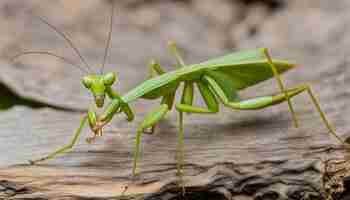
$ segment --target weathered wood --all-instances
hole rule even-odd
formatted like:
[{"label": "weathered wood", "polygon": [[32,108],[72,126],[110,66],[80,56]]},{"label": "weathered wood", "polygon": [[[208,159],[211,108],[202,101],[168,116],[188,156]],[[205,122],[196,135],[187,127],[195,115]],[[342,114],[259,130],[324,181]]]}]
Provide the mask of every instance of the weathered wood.
[{"label": "weathered wood", "polygon": [[[143,136],[142,153],[138,168],[140,175],[136,182],[131,183],[132,156],[135,130],[144,115],[156,102],[139,101],[131,105],[137,115],[135,122],[128,123],[121,117],[116,117],[105,130],[105,134],[92,145],[86,144],[84,140],[91,132],[86,127],[78,145],[71,151],[55,159],[36,166],[29,166],[26,160],[36,158],[44,155],[68,142],[73,132],[77,128],[81,114],[61,111],[49,108],[35,109],[22,106],[17,106],[0,114],[0,167],[0,198],[21,199],[174,199],[181,196],[181,191],[177,186],[175,155],[176,139],[176,114],[172,113],[160,123],[155,134]],[[329,136],[306,94],[292,98],[302,126],[298,129],[293,128],[287,106],[283,104],[261,111],[237,112],[222,107],[218,115],[186,115],[185,165],[184,166],[186,192],[186,198],[221,199],[321,199],[321,159],[343,157],[344,152],[335,140]],[[331,122],[342,137],[346,139],[350,130],[348,113],[349,77],[345,47],[350,34],[339,35],[333,32],[315,37],[311,34],[299,35],[289,42],[289,34],[288,25],[293,24],[293,30],[309,30],[307,25],[300,23],[304,17],[310,17],[308,9],[289,7],[269,17],[263,25],[259,26],[257,34],[235,45],[252,48],[260,44],[275,47],[273,55],[291,56],[296,62],[304,65],[283,76],[289,87],[305,82],[311,82],[314,90]],[[162,62],[171,63],[165,56],[163,37],[174,36],[185,50],[187,57],[194,61],[222,52],[229,52],[218,48],[211,50],[206,43],[207,36],[198,37],[199,33],[193,30],[205,30],[202,19],[193,18],[191,10],[176,4],[176,10],[166,3],[160,3],[159,10],[177,18],[166,22],[159,22],[160,32],[147,34],[142,31],[128,27],[116,18],[119,30],[115,34],[110,63],[118,63],[118,67],[111,68],[121,75],[117,86],[123,93],[146,77],[146,56],[160,57]],[[76,108],[85,108],[88,97],[79,84],[77,72],[56,63],[47,64],[48,60],[40,59],[41,66],[36,70],[38,60],[28,58],[23,65],[13,65],[5,64],[1,69],[0,80],[11,87],[21,95],[35,98],[50,104]],[[59,50],[64,46],[55,35],[41,26],[37,31],[44,34],[51,43],[43,42],[42,37],[26,32],[16,38],[20,40],[9,42],[3,52],[8,48],[12,53],[16,51],[18,43],[34,38],[35,43]],[[243,97],[262,95],[277,91],[276,83],[272,80],[242,92]],[[91,38],[85,44],[82,38],[83,54],[97,63],[100,54]],[[107,8],[87,6],[86,10],[66,26],[72,29],[73,24],[84,23],[93,10],[98,13]],[[337,21],[332,13],[328,14],[320,7],[314,6],[313,9],[332,19],[322,24],[331,26],[333,21]],[[316,43],[320,37],[325,41],[336,36],[340,37],[337,43],[322,42]],[[90,37],[104,38],[105,29],[101,28]],[[299,23],[282,24],[297,15],[301,18],[294,19]],[[342,23],[333,25],[344,34],[348,31],[338,28],[345,27]],[[342,4],[341,16],[346,17],[346,6]],[[126,185],[130,185],[124,197],[120,197]],[[309,46],[315,45],[316,49],[303,47],[305,40]],[[77,37],[86,35],[77,30]],[[100,21],[106,20],[100,15],[96,15]],[[31,27],[35,33],[37,24]],[[71,56],[65,50],[62,55]],[[8,58],[10,53],[6,52],[4,58]],[[47,82],[53,78],[55,83]],[[284,28],[275,29],[283,24]],[[178,30],[171,33],[171,28]],[[52,15],[56,20],[60,17]],[[243,27],[235,26],[238,30]],[[45,82],[38,87],[40,82]]]},{"label": "weathered wood", "polygon": [[[280,196],[307,195],[319,196],[320,183],[319,162],[316,158],[329,156],[327,149],[335,144],[329,137],[324,127],[316,116],[312,114],[310,106],[299,101],[304,99],[299,97],[295,104],[302,123],[302,128],[295,130],[289,121],[289,115],[286,111],[286,105],[281,105],[267,111],[245,113],[241,112],[232,112],[228,110],[216,116],[202,116],[192,115],[186,117],[185,167],[186,185],[189,191],[227,195],[251,195],[255,196],[264,195]],[[25,188],[31,194],[18,194],[13,198],[23,198],[28,195],[32,198],[45,198],[73,196],[77,198],[98,197],[110,198],[121,194],[124,185],[130,183],[133,137],[133,133],[147,106],[141,103],[134,106],[138,114],[136,122],[129,124],[119,118],[106,130],[106,134],[93,145],[86,145],[83,140],[73,151],[47,163],[36,166],[11,166],[0,170],[0,179],[13,182]],[[33,110],[26,108],[17,107],[1,116],[1,130],[8,130],[2,134],[1,142],[2,164],[23,163],[27,160],[44,154],[68,141],[72,130],[77,126],[79,115],[55,111],[47,109]],[[175,117],[173,116],[161,123],[156,135],[143,135],[143,156],[139,162],[140,179],[135,186],[131,186],[126,194],[161,192],[153,194],[165,196],[172,195],[175,181],[175,152],[176,138]],[[345,108],[335,113],[327,103],[324,107],[331,119],[336,122],[337,129],[346,132],[348,121],[343,115],[347,112]],[[12,120],[19,116],[24,116],[23,120]],[[336,102],[340,103],[346,99],[336,98]]]}]

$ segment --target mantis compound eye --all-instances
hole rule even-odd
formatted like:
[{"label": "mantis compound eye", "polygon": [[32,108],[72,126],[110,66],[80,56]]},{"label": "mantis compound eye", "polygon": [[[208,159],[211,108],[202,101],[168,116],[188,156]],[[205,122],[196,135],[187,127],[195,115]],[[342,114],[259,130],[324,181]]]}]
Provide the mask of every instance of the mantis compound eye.
[{"label": "mantis compound eye", "polygon": [[108,73],[103,76],[103,80],[104,84],[109,86],[113,84],[115,82],[116,78],[116,77],[115,73],[111,72]]},{"label": "mantis compound eye", "polygon": [[86,76],[84,78],[83,76],[82,83],[88,90],[92,85],[93,81],[90,77]]}]

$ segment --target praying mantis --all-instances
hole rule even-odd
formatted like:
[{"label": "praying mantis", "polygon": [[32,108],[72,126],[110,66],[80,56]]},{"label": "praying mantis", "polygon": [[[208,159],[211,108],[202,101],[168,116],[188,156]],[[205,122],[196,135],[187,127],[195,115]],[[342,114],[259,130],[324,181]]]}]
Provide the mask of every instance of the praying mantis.
[{"label": "praying mantis", "polygon": [[[237,52],[196,64],[187,65],[182,58],[174,42],[169,42],[170,53],[175,57],[177,69],[166,73],[158,62],[153,61],[149,64],[150,74],[149,78],[122,96],[111,87],[117,80],[116,74],[112,72],[103,73],[111,39],[114,5],[112,11],[110,22],[110,29],[105,50],[103,62],[100,73],[94,73],[69,38],[48,22],[40,18],[40,19],[66,40],[85,65],[85,68],[65,58],[49,52],[31,51],[23,52],[15,56],[14,59],[27,54],[44,54],[55,57],[80,68],[86,75],[81,78],[84,87],[90,91],[98,108],[103,108],[106,96],[111,100],[101,115],[97,115],[93,108],[89,108],[88,113],[81,118],[80,124],[70,143],[42,158],[30,161],[33,164],[54,158],[72,148],[79,138],[86,121],[94,134],[86,140],[91,143],[97,136],[101,136],[103,127],[109,123],[116,114],[124,113],[128,121],[133,121],[134,114],[128,103],[143,99],[160,100],[160,105],[148,112],[136,131],[132,174],[134,178],[137,173],[137,164],[139,157],[142,133],[146,133],[149,129],[153,132],[156,124],[170,111],[174,108],[178,113],[178,135],[176,159],[177,163],[177,174],[181,176],[182,172],[181,166],[183,162],[183,148],[184,138],[183,113],[212,114],[219,112],[219,103],[234,110],[255,110],[262,109],[282,103],[287,102],[295,127],[298,127],[298,120],[292,105],[291,98],[303,92],[307,92],[322,120],[331,135],[335,137],[340,143],[347,145],[337,134],[327,119],[309,85],[303,84],[290,88],[285,88],[280,75],[296,66],[286,61],[273,59],[265,48]],[[246,88],[275,77],[280,90],[277,94],[250,98],[245,100],[240,98],[238,92]],[[200,95],[207,106],[203,107],[193,105],[194,95],[194,87],[198,87]],[[176,92],[181,89],[181,100],[175,103]]]}]

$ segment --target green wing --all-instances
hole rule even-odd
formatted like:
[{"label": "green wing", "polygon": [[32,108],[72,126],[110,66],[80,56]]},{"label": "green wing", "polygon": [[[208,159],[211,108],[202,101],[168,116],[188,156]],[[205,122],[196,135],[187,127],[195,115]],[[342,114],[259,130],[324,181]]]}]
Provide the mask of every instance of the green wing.
[{"label": "green wing", "polygon": [[[220,72],[225,75],[230,77],[232,84],[236,90],[240,90],[250,86],[258,84],[260,82],[264,81],[273,77],[273,73],[270,65],[269,65],[265,56],[262,52],[262,49],[257,49],[257,50],[231,54],[214,59],[199,64],[197,65],[203,66],[207,66],[207,70],[208,74],[212,74],[209,72]],[[273,59],[273,62],[279,73],[281,74],[293,68],[296,65],[291,64],[286,61]],[[213,79],[217,78],[214,74]]]},{"label": "green wing", "polygon": [[244,62],[253,62],[258,60],[262,60],[266,59],[262,52],[262,49],[256,49],[252,50],[242,51],[232,53],[227,55],[222,56],[217,58],[211,59],[207,61],[199,63],[200,64],[194,64],[197,66],[206,66],[204,67],[213,66],[222,66],[235,65]]},{"label": "green wing", "polygon": [[225,94],[229,101],[239,101],[240,99],[237,91],[236,86],[235,80],[234,80],[227,74],[223,72],[219,71],[208,71],[206,74],[213,78],[216,82],[221,88]]},{"label": "green wing", "polygon": [[[217,68],[216,67],[209,71],[217,72],[221,72],[225,74],[230,77],[236,89],[239,90],[258,84],[260,82],[264,81],[273,77],[274,75],[272,71],[271,67],[266,60],[257,61],[252,63],[239,64],[237,65],[221,66]],[[272,60],[278,71],[281,74],[294,67],[295,66],[285,61]]]}]

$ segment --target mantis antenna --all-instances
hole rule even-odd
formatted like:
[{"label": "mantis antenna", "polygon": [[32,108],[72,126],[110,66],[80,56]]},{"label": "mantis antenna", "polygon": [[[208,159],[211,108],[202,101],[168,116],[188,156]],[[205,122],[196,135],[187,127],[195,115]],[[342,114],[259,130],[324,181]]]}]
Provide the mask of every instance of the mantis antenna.
[{"label": "mantis antenna", "polygon": [[73,50],[74,50],[81,60],[85,65],[88,71],[91,72],[92,72],[92,71],[87,63],[83,57],[73,43],[63,32],[59,31],[56,27],[52,25],[44,19],[39,16],[36,16],[37,18],[48,26],[61,36],[65,39]]},{"label": "mantis antenna", "polygon": [[110,19],[110,29],[109,31],[107,40],[105,49],[104,54],[104,56],[102,66],[100,72],[102,74],[104,70],[106,59],[107,59],[108,51],[110,47],[111,37],[113,25],[114,8],[114,3],[112,2],[111,14]]},{"label": "mantis antenna", "polygon": [[89,74],[89,71],[86,69],[76,64],[72,61],[64,57],[57,55],[53,53],[42,51],[25,51],[27,52],[23,52],[16,55],[11,58],[11,61],[13,61],[19,57],[24,56],[22,55],[35,54],[40,54],[52,56],[57,58],[65,62],[66,63],[76,67],[81,70],[81,71],[86,73]]}]

